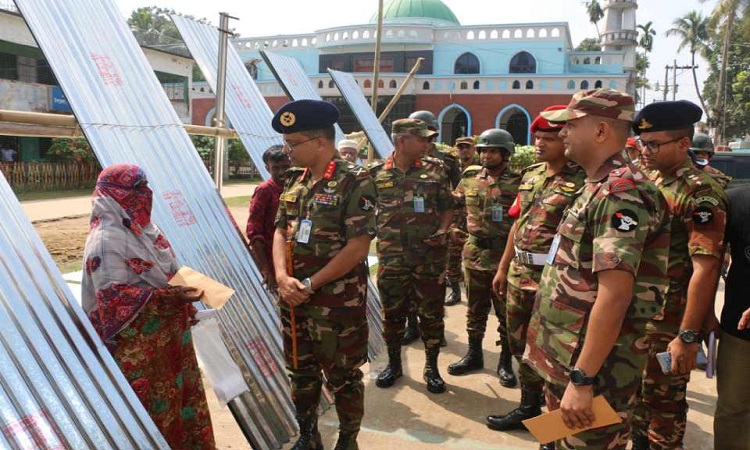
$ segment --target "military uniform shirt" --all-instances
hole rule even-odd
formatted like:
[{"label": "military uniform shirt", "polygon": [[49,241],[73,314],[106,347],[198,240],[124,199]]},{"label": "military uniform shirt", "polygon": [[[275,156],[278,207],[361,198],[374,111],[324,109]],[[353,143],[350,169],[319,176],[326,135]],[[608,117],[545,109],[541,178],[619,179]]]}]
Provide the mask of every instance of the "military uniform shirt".
[{"label": "military uniform shirt", "polygon": [[[459,226],[471,235],[464,246],[462,255],[464,266],[469,269],[485,271],[495,271],[503,253],[508,234],[515,219],[508,215],[508,210],[515,200],[520,182],[520,176],[507,169],[496,179],[491,178],[487,169],[480,166],[469,166],[464,172],[461,180],[454,193],[458,207],[463,205],[462,212],[466,217],[459,220]],[[477,244],[475,238],[481,239],[481,244]]]},{"label": "military uniform shirt", "polygon": [[428,157],[414,161],[405,174],[396,167],[392,156],[369,169],[375,186],[377,201],[377,251],[379,256],[388,256],[417,255],[422,258],[426,252],[432,249],[423,241],[439,229],[440,216],[444,211],[453,209],[453,201],[450,188],[450,181],[442,163],[438,160]]},{"label": "military uniform shirt", "polygon": [[727,200],[723,189],[706,173],[696,168],[690,159],[686,158],[682,165],[672,174],[663,175],[659,172],[652,172],[652,178],[666,199],[671,213],[670,230],[671,239],[669,252],[668,273],[669,283],[665,305],[655,319],[660,320],[667,314],[676,315],[678,321],[684,312],[688,284],[693,271],[691,257],[697,255],[705,255],[712,256],[721,260],[723,256],[724,232],[726,222]]},{"label": "military uniform shirt", "polygon": [[590,313],[597,297],[598,287],[597,272],[614,269],[632,273],[635,278],[631,299],[624,299],[629,305],[617,345],[626,333],[633,333],[630,321],[645,322],[656,315],[663,300],[669,242],[668,221],[669,214],[665,199],[643,173],[633,166],[625,163],[621,155],[617,154],[606,161],[592,179],[587,179],[580,195],[566,212],[558,228],[557,245],[553,243],[541,279],[534,312],[529,329],[526,358],[550,383],[565,384],[569,381],[567,371],[574,366],[582,348]]},{"label": "military uniform shirt", "polygon": [[[289,274],[300,280],[311,276],[324,267],[346,244],[347,240],[366,235],[375,235],[375,190],[371,179],[365,169],[342,160],[335,159],[327,164],[323,178],[314,183],[309,169],[291,168],[285,189],[281,196],[275,226],[285,231],[287,236],[295,241],[293,253],[294,273]],[[308,303],[314,306],[341,307],[363,307],[363,297],[358,292],[361,275],[365,269],[363,263],[341,278],[319,288]],[[298,238],[302,221],[311,221],[311,226],[307,242]]]}]

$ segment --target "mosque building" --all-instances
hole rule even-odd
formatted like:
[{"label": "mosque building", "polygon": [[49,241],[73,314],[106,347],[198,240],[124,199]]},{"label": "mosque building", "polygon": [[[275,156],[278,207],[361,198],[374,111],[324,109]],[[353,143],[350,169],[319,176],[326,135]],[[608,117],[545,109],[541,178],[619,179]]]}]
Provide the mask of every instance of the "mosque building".
[{"label": "mosque building", "polygon": [[[380,64],[379,111],[383,109],[401,85],[419,57],[425,58],[417,74],[407,87],[383,125],[388,129],[390,121],[404,117],[416,110],[429,110],[435,114],[441,125],[440,141],[452,144],[457,137],[478,134],[489,128],[507,129],[519,144],[532,143],[528,128],[536,114],[549,105],[567,103],[572,94],[580,90],[604,87],[634,92],[637,0],[605,0],[601,3],[605,14],[601,36],[602,52],[575,52],[567,22],[513,24],[461,25],[455,13],[440,0],[389,0],[385,6]],[[237,38],[233,43],[272,109],[276,110],[288,100],[259,51],[264,50],[296,58],[309,76],[321,97],[334,103],[343,111],[340,124],[345,132],[357,131],[358,124],[327,72],[327,68],[352,73],[368,99],[372,92],[377,12],[367,24],[349,25],[320,30],[306,34]],[[193,123],[203,123],[210,118],[212,102],[193,102]]]}]

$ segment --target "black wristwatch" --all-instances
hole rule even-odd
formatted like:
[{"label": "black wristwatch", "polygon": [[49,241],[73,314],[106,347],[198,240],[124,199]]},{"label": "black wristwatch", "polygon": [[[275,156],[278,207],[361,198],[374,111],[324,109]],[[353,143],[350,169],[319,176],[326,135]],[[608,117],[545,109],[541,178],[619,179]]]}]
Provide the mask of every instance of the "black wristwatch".
[{"label": "black wristwatch", "polygon": [[700,337],[698,332],[691,330],[687,329],[685,330],[680,330],[678,333],[678,337],[685,343],[689,344],[696,343],[700,341]]},{"label": "black wristwatch", "polygon": [[571,369],[569,375],[571,383],[576,386],[588,386],[596,384],[596,377],[588,377],[586,373],[581,369],[576,367],[576,368]]}]

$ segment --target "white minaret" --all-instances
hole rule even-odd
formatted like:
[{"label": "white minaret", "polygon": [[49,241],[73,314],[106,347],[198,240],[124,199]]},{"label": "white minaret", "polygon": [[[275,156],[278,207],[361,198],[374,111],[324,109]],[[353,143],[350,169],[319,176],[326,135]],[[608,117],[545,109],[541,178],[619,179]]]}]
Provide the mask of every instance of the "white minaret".
[{"label": "white minaret", "polygon": [[604,0],[602,5],[604,12],[604,28],[601,34],[601,42],[603,51],[624,51],[623,67],[629,77],[626,90],[630,95],[635,95],[636,59],[637,39],[636,20],[637,0]]}]

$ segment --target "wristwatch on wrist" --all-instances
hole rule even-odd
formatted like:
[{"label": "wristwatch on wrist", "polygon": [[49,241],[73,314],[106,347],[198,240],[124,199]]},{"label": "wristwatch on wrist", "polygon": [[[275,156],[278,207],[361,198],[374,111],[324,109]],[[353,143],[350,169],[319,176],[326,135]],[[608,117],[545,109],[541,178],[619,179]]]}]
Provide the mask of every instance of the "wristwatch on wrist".
[{"label": "wristwatch on wrist", "polygon": [[305,287],[306,292],[310,294],[314,294],[314,290],[312,289],[312,285],[311,280],[309,277],[304,279],[301,282]]},{"label": "wristwatch on wrist", "polygon": [[695,343],[699,342],[700,338],[698,332],[691,330],[687,329],[685,330],[681,330],[678,332],[678,336],[683,342],[688,344]]},{"label": "wristwatch on wrist", "polygon": [[571,369],[569,375],[571,383],[576,386],[588,386],[596,384],[596,377],[588,377],[586,373],[581,369],[576,367],[576,368]]}]

